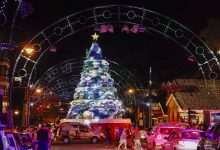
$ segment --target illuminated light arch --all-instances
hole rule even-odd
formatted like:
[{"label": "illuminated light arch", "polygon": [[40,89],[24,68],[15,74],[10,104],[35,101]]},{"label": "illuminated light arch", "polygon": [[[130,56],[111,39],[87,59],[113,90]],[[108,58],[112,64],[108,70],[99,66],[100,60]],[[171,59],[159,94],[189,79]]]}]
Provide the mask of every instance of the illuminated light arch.
[{"label": "illuminated light arch", "polygon": [[[8,32],[7,33],[7,38],[3,40],[8,42],[1,42],[0,40],[0,49],[5,49],[10,50],[14,49],[16,45],[15,46],[13,42],[14,38],[14,34],[17,20],[19,15],[20,15],[19,11],[21,11],[22,7],[23,1],[19,0],[14,0],[10,1],[6,0],[2,0],[0,3],[0,30],[1,36],[3,35],[7,28],[10,31]],[[12,9],[10,11],[15,13],[8,13],[8,8]],[[15,7],[12,7],[13,6]]]},{"label": "illuminated light arch", "polygon": [[[15,66],[13,70],[13,78],[18,76],[22,79],[19,83],[19,86],[25,86],[30,85],[32,78],[33,71],[36,66],[46,51],[50,49],[50,47],[56,44],[65,38],[71,35],[88,28],[103,24],[120,23],[124,23],[129,24],[138,25],[146,29],[145,30],[157,32],[165,37],[170,39],[189,52],[194,57],[203,76],[205,81],[209,79],[214,81],[218,77],[220,66],[218,61],[215,55],[211,49],[195,34],[187,28],[182,25],[174,20],[158,13],[142,8],[132,6],[122,5],[110,5],[108,6],[102,6],[84,10],[70,15],[60,20],[49,26],[34,37],[30,41],[27,45],[33,45],[36,50],[35,57],[27,56],[22,50],[17,59]],[[19,72],[23,72],[23,74],[19,74]],[[15,83],[13,80],[12,82],[14,85]]]},{"label": "illuminated light arch", "polygon": [[[82,71],[84,58],[76,58],[74,59],[70,59],[60,63],[58,65],[54,66],[49,69],[35,82],[34,87],[43,87],[44,91],[45,94],[48,95],[52,94],[66,100],[72,100],[75,89],[76,88],[80,78],[80,74]],[[123,100],[124,104],[129,105],[133,104],[133,97],[127,93],[125,91],[129,89],[130,88],[142,90],[138,93],[142,95],[146,94],[142,86],[137,80],[134,74],[133,74],[125,68],[121,66],[115,62],[108,60],[110,66],[109,71],[114,81],[115,86],[118,91],[118,95],[121,100]]]}]

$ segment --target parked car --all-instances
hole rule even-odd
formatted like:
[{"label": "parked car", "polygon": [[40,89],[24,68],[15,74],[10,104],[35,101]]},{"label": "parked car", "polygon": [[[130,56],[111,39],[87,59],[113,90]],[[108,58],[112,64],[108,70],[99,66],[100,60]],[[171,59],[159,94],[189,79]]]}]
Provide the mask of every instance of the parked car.
[{"label": "parked car", "polygon": [[16,150],[22,150],[22,148],[20,148],[20,147],[16,140],[15,139],[13,134],[11,133],[7,133],[6,136],[8,140],[9,141],[11,146]]},{"label": "parked car", "polygon": [[170,133],[175,129],[182,129],[182,128],[184,129],[189,128],[189,125],[185,123],[178,123],[174,122],[172,123],[161,123],[158,125],[153,127],[151,132],[150,132],[146,142],[147,149],[162,149],[162,146],[163,144],[166,140],[164,138],[169,136]]},{"label": "parked car", "polygon": [[0,125],[0,150],[16,150],[15,147],[13,147],[8,139],[5,134],[4,130],[2,130],[6,127],[4,125]]},{"label": "parked car", "polygon": [[203,136],[200,140],[198,145],[197,150],[210,150],[208,149],[220,150],[220,122],[217,123],[213,126],[212,127],[209,132],[207,136]]},{"label": "parked car", "polygon": [[92,143],[98,143],[98,142],[101,138],[101,133],[98,133],[93,130],[92,129],[91,127],[85,124],[79,123],[63,123],[60,125],[60,129],[59,127],[57,136],[58,135],[57,139],[60,140],[61,140],[65,143],[69,143],[73,141],[90,141]]},{"label": "parked car", "polygon": [[163,146],[163,150],[196,150],[199,142],[199,139],[204,136],[205,136],[205,132],[201,130],[191,129],[176,129],[167,137],[165,137],[166,142],[164,142]]},{"label": "parked car", "polygon": [[[12,146],[13,144],[13,147],[17,147],[14,149],[19,150],[30,150],[34,149],[32,147],[32,141],[29,141],[25,138],[27,137],[20,136],[24,134],[23,133],[19,133],[15,131],[5,131],[5,133],[11,144]],[[14,140],[12,138],[13,135]],[[14,146],[15,144],[17,146]],[[13,141],[15,140],[15,142]]]}]

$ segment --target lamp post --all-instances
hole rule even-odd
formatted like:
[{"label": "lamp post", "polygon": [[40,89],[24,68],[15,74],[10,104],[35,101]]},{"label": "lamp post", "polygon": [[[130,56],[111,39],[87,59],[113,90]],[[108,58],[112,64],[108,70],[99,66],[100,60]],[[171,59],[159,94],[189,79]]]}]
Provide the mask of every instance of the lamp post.
[{"label": "lamp post", "polygon": [[[28,86],[23,89],[25,89],[24,93],[25,91],[24,95],[25,93],[24,98],[23,110],[22,119],[22,126],[26,126],[29,125],[29,121],[30,109],[30,98],[32,94],[31,92],[32,92],[29,84]],[[22,50],[22,52],[27,53],[25,54],[29,56],[27,57],[31,57],[34,52],[34,48],[32,46],[28,45],[29,46],[25,46]]]},{"label": "lamp post", "polygon": [[[145,110],[144,112],[145,106],[143,108],[143,105],[145,105],[144,99],[146,94],[146,89],[139,89],[131,88],[127,90],[127,92],[131,97],[132,95],[132,103],[134,115],[135,126],[137,126],[138,124],[138,120],[139,122],[140,120],[139,124],[140,123],[139,125],[142,126],[144,126],[144,122],[145,118],[144,120],[145,116],[144,118]],[[140,99],[144,100],[143,101],[139,101],[139,104],[137,104],[137,96]],[[142,120],[142,124],[141,122]]]},{"label": "lamp post", "polygon": [[152,83],[151,76],[152,70],[150,66],[149,71],[149,83],[148,84],[149,88],[148,86],[149,90],[149,94],[148,92],[149,96],[149,129],[152,125],[152,110],[153,102],[151,96],[151,87]]},{"label": "lamp post", "polygon": [[137,125],[137,121],[136,112],[136,103],[135,94],[134,96],[135,92],[133,88],[131,88],[127,90],[127,92],[132,101],[131,105],[132,103],[132,108],[134,116],[135,126]]},{"label": "lamp post", "polygon": [[27,88],[26,93],[26,106],[27,104],[26,108],[25,106],[26,112],[27,113],[25,117],[25,122],[26,126],[30,124],[31,106],[32,107],[34,106],[34,102],[31,101],[31,99],[35,99],[36,96],[38,102],[39,95],[40,97],[43,92],[42,88],[37,87],[35,88]]}]

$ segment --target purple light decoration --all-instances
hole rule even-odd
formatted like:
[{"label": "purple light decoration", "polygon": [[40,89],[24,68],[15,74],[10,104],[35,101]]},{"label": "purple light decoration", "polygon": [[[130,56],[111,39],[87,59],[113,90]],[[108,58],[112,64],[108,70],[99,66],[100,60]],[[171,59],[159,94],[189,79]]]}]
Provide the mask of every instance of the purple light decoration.
[{"label": "purple light decoration", "polygon": [[26,0],[22,0],[21,7],[21,14],[23,18],[29,15],[30,14],[34,11],[33,7],[30,2],[29,2]]},{"label": "purple light decoration", "polygon": [[3,95],[4,93],[4,89],[0,89],[0,95]]},{"label": "purple light decoration", "polygon": [[99,26],[95,26],[94,31],[99,32]]},{"label": "purple light decoration", "polygon": [[139,32],[143,33],[145,29],[144,27],[139,27],[138,32]]}]

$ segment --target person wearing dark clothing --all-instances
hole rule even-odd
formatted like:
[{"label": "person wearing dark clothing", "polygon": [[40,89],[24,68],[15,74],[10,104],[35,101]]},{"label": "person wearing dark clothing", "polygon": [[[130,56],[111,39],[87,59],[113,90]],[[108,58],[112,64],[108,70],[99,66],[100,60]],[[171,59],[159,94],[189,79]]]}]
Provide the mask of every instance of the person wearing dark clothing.
[{"label": "person wearing dark clothing", "polygon": [[46,128],[46,124],[42,124],[42,126],[40,130],[38,130],[37,134],[38,146],[38,150],[49,150],[50,144],[50,130]]},{"label": "person wearing dark clothing", "polygon": [[211,133],[210,136],[212,140],[214,140],[220,137],[220,121],[217,123],[211,128],[210,133]]},{"label": "person wearing dark clothing", "polygon": [[105,147],[108,147],[108,145],[111,145],[111,138],[110,127],[106,127],[105,129],[106,135]]}]

